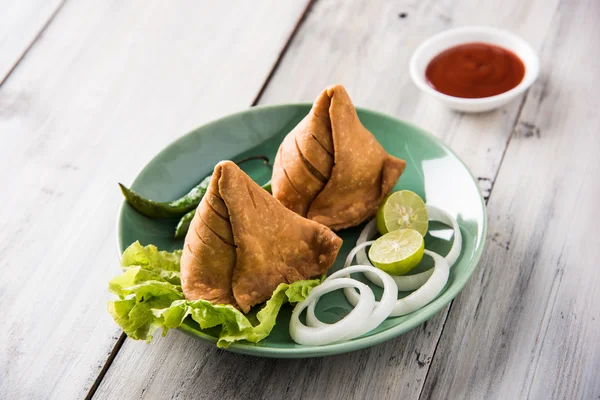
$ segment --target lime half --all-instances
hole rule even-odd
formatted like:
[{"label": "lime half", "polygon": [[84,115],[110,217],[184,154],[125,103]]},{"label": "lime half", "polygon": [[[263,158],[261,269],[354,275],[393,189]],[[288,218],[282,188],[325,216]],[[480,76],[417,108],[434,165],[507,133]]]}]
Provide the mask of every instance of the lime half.
[{"label": "lime half", "polygon": [[386,234],[376,240],[369,250],[369,257],[373,265],[393,275],[402,275],[408,273],[418,265],[423,258],[424,250],[424,240],[421,234],[415,230],[411,229],[400,229]]},{"label": "lime half", "polygon": [[386,198],[378,210],[376,217],[377,227],[380,233],[385,234],[400,229],[413,229],[419,232],[423,237],[428,229],[428,216],[426,207],[424,202],[416,193],[406,190],[402,190],[391,194]]}]

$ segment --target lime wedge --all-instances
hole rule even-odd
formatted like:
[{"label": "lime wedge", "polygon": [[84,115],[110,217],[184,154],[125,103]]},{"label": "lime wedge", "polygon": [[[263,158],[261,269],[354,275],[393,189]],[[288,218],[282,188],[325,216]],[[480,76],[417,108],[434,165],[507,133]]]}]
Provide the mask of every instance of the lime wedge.
[{"label": "lime wedge", "polygon": [[424,250],[424,240],[421,234],[415,230],[411,229],[400,229],[386,234],[376,240],[369,250],[369,257],[373,265],[393,275],[402,275],[408,273],[418,265],[423,258]]},{"label": "lime wedge", "polygon": [[426,207],[424,202],[418,195],[411,191],[405,190],[391,193],[384,201],[378,210],[376,217],[377,227],[380,233],[385,234],[400,229],[413,229],[419,232],[423,237],[426,233],[428,228],[428,216]]}]

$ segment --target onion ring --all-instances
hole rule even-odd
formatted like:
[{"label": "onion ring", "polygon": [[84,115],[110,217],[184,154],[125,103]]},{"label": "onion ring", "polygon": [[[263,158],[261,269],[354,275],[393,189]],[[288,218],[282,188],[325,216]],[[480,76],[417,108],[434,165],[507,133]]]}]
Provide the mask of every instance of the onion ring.
[{"label": "onion ring", "polygon": [[[434,252],[428,250],[424,250],[425,253],[434,259],[434,266],[431,270],[429,279],[419,288],[406,297],[395,301],[393,309],[389,316],[395,317],[405,315],[415,311],[423,307],[435,299],[444,288],[448,280],[450,268],[448,262],[445,258]],[[352,304],[358,304],[359,296],[352,288],[346,288],[344,291],[348,300]],[[380,280],[384,274],[391,278],[395,278],[378,269],[377,270],[381,273],[377,274]],[[355,248],[362,248],[366,247],[368,242],[365,242]],[[349,270],[354,267],[350,267],[346,269]],[[344,269],[337,272],[346,271]]]},{"label": "onion ring", "polygon": [[[374,217],[363,229],[360,234],[355,245],[359,246],[368,240],[372,239],[378,232],[376,224],[376,220]],[[356,259],[358,264],[365,265],[372,265],[363,247],[356,252]]]},{"label": "onion ring", "polygon": [[[293,311],[289,327],[290,335],[297,344],[318,346],[348,339],[357,336],[356,333],[361,331],[363,322],[370,316],[375,306],[375,300],[373,292],[368,286],[361,282],[350,278],[338,278],[323,283],[313,289],[304,301],[297,304]],[[360,293],[360,298],[355,308],[341,320],[333,324],[316,327],[309,327],[303,324],[299,319],[300,313],[319,297],[328,292],[347,287],[353,287],[358,289]]]},{"label": "onion ring", "polygon": [[438,254],[425,249],[425,253],[434,259],[434,264],[433,271],[429,279],[418,289],[406,297],[401,299],[396,302],[394,309],[390,315],[394,317],[405,315],[413,312],[423,307],[435,299],[444,288],[448,280],[450,267],[446,259]]},{"label": "onion ring", "polygon": [[[361,329],[354,333],[353,337],[346,338],[351,339],[362,335],[371,331],[381,324],[391,313],[396,305],[398,291],[395,283],[391,276],[383,271],[372,266],[362,265],[355,265],[350,267],[346,266],[342,269],[329,276],[324,282],[342,278],[343,277],[349,277],[351,273],[369,271],[378,275],[382,280],[384,284],[384,290],[381,300],[377,302],[370,316],[361,323]],[[319,321],[315,314],[316,299],[308,305],[307,312],[307,325],[316,327],[329,325]],[[353,306],[356,306],[360,300],[359,294],[351,287],[347,287],[343,289],[346,297]],[[349,260],[352,260],[349,254]]]},{"label": "onion ring", "polygon": [[454,240],[451,249],[445,257],[450,267],[452,267],[460,256],[462,248],[462,235],[457,220],[444,210],[434,206],[427,205],[427,208],[429,219],[443,223],[451,227],[454,231]]}]

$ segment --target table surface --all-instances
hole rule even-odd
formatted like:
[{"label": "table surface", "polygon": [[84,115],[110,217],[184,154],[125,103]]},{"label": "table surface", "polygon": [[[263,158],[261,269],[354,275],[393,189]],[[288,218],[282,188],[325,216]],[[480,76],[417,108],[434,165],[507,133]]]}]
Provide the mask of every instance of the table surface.
[{"label": "table surface", "polygon": [[[242,398],[539,399],[600,399],[600,275],[598,271],[600,171],[600,1],[539,0],[450,1],[278,0],[213,2],[140,0],[0,0],[0,306],[0,398],[22,399]],[[147,344],[127,339],[106,311],[108,279],[119,272],[115,238],[115,220],[121,197],[115,182],[131,183],[139,168],[170,141],[207,121],[254,105],[313,100],[323,87],[337,82],[345,85],[356,104],[416,123],[437,136],[456,151],[478,178],[488,206],[489,228],[485,254],[470,281],[454,302],[426,323],[402,336],[366,350],[319,359],[297,360],[262,359],[228,353],[174,331]],[[541,55],[541,77],[521,98],[494,112],[477,115],[453,113],[420,92],[410,81],[407,62],[417,45],[439,31],[463,25],[487,25],[508,29],[525,38]]]}]

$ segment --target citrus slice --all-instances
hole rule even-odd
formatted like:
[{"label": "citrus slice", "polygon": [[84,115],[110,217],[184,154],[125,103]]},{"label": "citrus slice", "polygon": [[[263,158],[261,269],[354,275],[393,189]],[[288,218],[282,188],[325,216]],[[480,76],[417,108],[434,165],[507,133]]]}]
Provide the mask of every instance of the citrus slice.
[{"label": "citrus slice", "polygon": [[390,274],[395,275],[402,275],[408,273],[418,265],[423,258],[424,250],[424,240],[422,235],[414,229],[401,229],[385,234],[374,242],[369,251],[369,257],[373,265]]},{"label": "citrus slice", "polygon": [[386,198],[376,214],[377,228],[382,235],[399,229],[414,229],[423,236],[426,234],[428,227],[428,216],[426,207],[424,202],[416,193],[406,190],[402,190],[391,194]]}]

